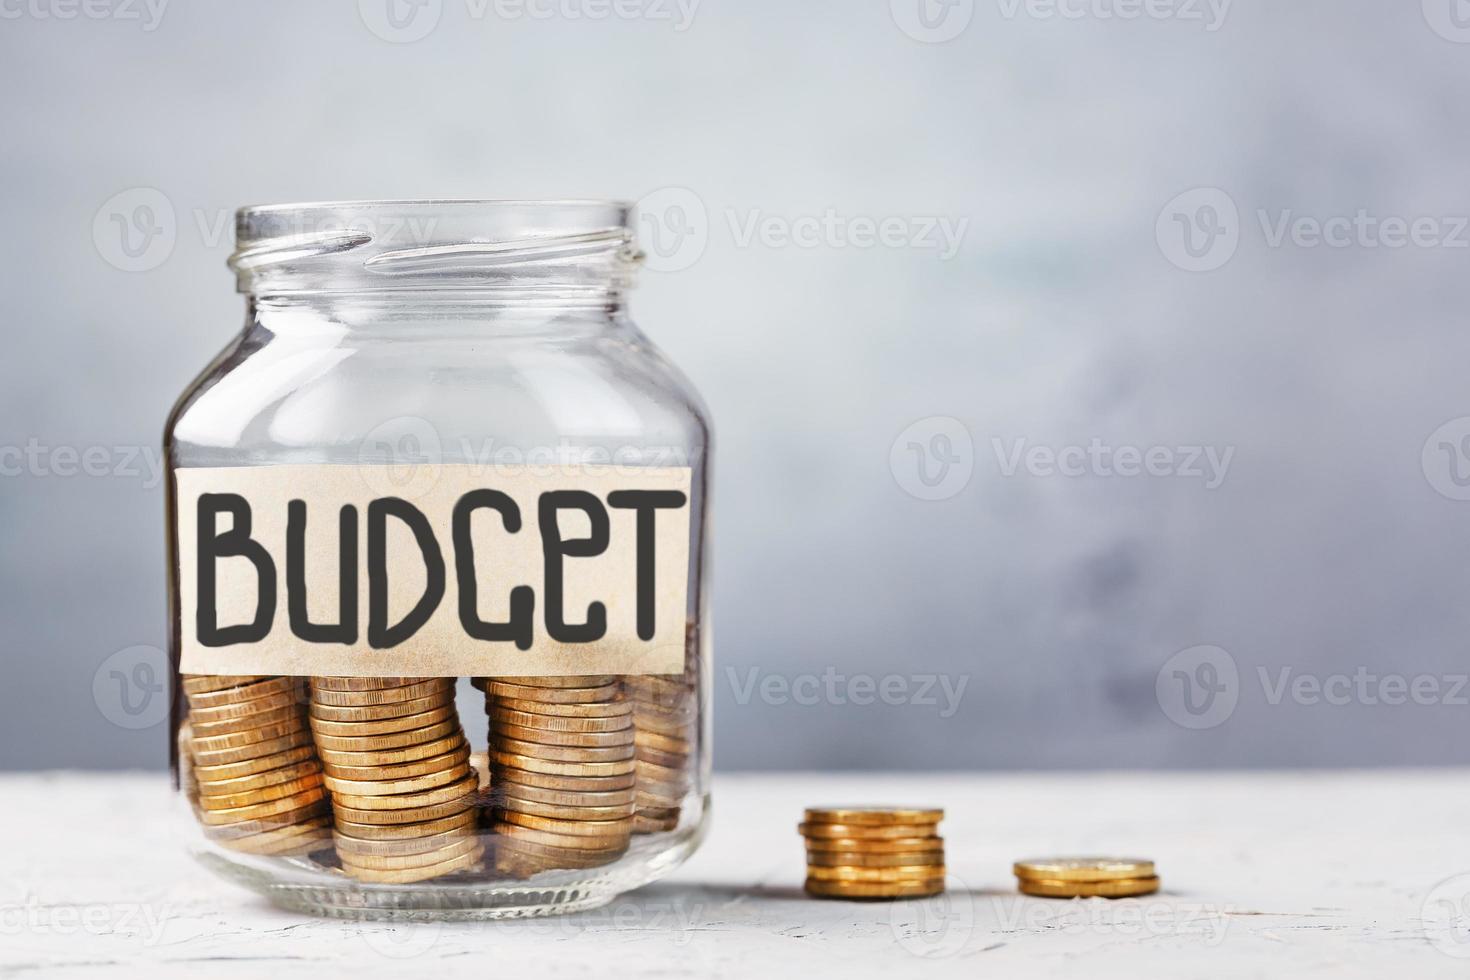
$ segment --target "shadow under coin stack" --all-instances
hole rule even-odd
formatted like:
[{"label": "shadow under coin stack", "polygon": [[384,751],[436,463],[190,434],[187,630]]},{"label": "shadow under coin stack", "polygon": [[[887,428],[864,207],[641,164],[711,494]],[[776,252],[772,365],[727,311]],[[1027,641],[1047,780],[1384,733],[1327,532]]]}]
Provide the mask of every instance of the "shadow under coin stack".
[{"label": "shadow under coin stack", "polygon": [[888,899],[931,896],[943,893],[945,870],[943,840],[936,832],[944,813],[940,809],[847,807],[807,809],[799,830],[806,839],[808,869],[804,889],[813,896],[852,899]]},{"label": "shadow under coin stack", "polygon": [[209,839],[232,850],[267,855],[295,855],[317,849],[329,839],[330,805],[307,725],[303,679],[290,677],[185,675],[181,682],[189,707],[186,766],[196,813]]},{"label": "shadow under coin stack", "polygon": [[589,868],[609,863],[626,852],[630,842],[635,806],[633,705],[623,697],[618,679],[612,676],[492,677],[482,682],[486,695],[495,821],[497,870],[521,879],[545,870]]},{"label": "shadow under coin stack", "polygon": [[469,764],[470,750],[454,707],[455,679],[317,677],[312,680],[310,724],[333,803],[336,852],[346,875],[368,883],[413,883],[476,867],[483,857],[483,846],[477,834],[478,777]]},{"label": "shadow under coin stack", "polygon": [[690,787],[688,769],[697,729],[695,683],[688,676],[630,675],[624,679],[624,688],[633,705],[635,727],[637,810],[634,827],[636,834],[673,830],[679,822],[681,804]]}]

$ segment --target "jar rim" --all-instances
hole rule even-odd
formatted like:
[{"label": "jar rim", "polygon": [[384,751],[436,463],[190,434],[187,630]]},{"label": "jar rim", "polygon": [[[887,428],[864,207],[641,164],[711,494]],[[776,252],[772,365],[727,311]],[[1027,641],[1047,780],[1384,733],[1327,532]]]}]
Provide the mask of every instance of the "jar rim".
[{"label": "jar rim", "polygon": [[519,199],[507,198],[389,198],[385,199],[361,199],[285,202],[245,205],[237,209],[237,216],[244,214],[299,210],[392,207],[396,208],[419,207],[581,207],[634,208],[634,202],[626,199],[612,198]]},{"label": "jar rim", "polygon": [[242,293],[468,288],[502,289],[508,286],[583,293],[619,292],[631,285],[631,272],[642,257],[634,242],[635,203],[613,199],[442,199],[426,198],[265,204],[242,207],[236,211],[236,249],[230,259]]}]

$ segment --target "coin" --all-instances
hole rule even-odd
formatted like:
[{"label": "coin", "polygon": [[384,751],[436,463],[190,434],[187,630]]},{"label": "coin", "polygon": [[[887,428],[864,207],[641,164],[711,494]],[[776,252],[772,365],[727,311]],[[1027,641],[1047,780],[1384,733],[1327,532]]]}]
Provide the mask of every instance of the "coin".
[{"label": "coin", "polygon": [[941,864],[879,867],[807,866],[808,880],[866,882],[902,882],[925,881],[935,878],[943,880],[946,868]]},{"label": "coin", "polygon": [[805,819],[809,824],[826,823],[859,826],[877,826],[925,824],[937,824],[944,818],[943,809],[933,808],[845,807],[829,808],[806,808]]},{"label": "coin", "polygon": [[[308,739],[305,743],[289,749],[253,757],[230,763],[213,763],[212,757],[219,753],[211,753],[211,765],[203,765],[200,757],[196,757],[194,776],[200,783],[232,779],[264,772],[313,758],[314,752]],[[242,750],[228,750],[233,752]]]},{"label": "coin", "polygon": [[[640,771],[655,781],[678,781],[686,775],[690,756],[686,754],[678,755],[658,751],[635,743]],[[658,757],[673,758],[672,762],[657,762]]]},{"label": "coin", "polygon": [[622,807],[635,803],[635,796],[632,788],[609,791],[591,791],[580,789],[570,791],[550,789],[528,785],[509,780],[502,780],[496,784],[494,795],[501,799],[512,797],[545,805],[568,807]]},{"label": "coin", "polygon": [[267,854],[294,853],[329,846],[331,841],[327,817],[317,817],[303,823],[292,824],[268,831],[240,837],[215,840],[221,846],[246,853]]},{"label": "coin", "polygon": [[639,758],[636,764],[636,769],[640,777],[649,783],[663,783],[680,784],[687,780],[688,775],[685,767],[666,766]]},{"label": "coin", "polygon": [[554,775],[597,777],[607,777],[633,774],[635,764],[631,758],[622,761],[604,762],[557,762],[520,754],[499,751],[492,748],[488,754],[492,763],[525,771]]},{"label": "coin", "polygon": [[1100,881],[1147,878],[1155,875],[1155,866],[1151,860],[1131,858],[1091,857],[1062,857],[1019,860],[1013,866],[1014,874],[1020,878],[1062,881]]},{"label": "coin", "polygon": [[323,787],[318,785],[293,795],[260,803],[228,809],[198,811],[197,815],[202,822],[215,825],[262,818],[300,808],[324,798],[327,790]]},{"label": "coin", "polygon": [[806,842],[808,853],[856,851],[875,854],[888,853],[923,852],[943,847],[943,838],[935,836],[928,837],[879,839],[819,838],[808,838]]},{"label": "coin", "polygon": [[254,714],[229,718],[217,721],[206,721],[191,714],[192,732],[195,738],[211,737],[248,731],[268,725],[305,721],[305,712],[303,706],[297,703]]},{"label": "coin", "polygon": [[495,705],[486,708],[493,722],[507,722],[524,727],[545,729],[551,731],[579,733],[594,732],[609,732],[632,728],[633,722],[631,713],[619,716],[602,718],[592,717],[563,717],[539,714],[533,711],[516,709]]},{"label": "coin", "polygon": [[474,867],[478,864],[483,856],[482,846],[438,864],[406,869],[384,870],[353,867],[350,872],[351,876],[358,880],[369,883],[404,884],[427,880]]},{"label": "coin", "polygon": [[447,736],[398,748],[380,748],[372,750],[341,751],[318,744],[318,754],[323,762],[342,767],[358,767],[376,765],[393,765],[425,759],[450,751],[466,743],[462,732],[456,731]]},{"label": "coin", "polygon": [[457,720],[450,719],[422,728],[377,735],[355,736],[337,736],[315,732],[316,746],[324,754],[353,755],[413,748],[451,736],[463,739],[463,733]]},{"label": "coin", "polygon": [[311,733],[304,728],[299,728],[282,735],[269,737],[263,740],[225,748],[201,747],[201,740],[196,739],[191,754],[196,765],[209,766],[252,760],[305,746],[310,747],[312,743]]},{"label": "coin", "polygon": [[200,794],[208,796],[219,796],[259,789],[297,779],[308,775],[319,774],[320,770],[315,761],[311,759],[259,773],[229,779],[209,781],[200,786]]},{"label": "coin", "polygon": [[324,810],[322,801],[300,810],[277,815],[267,819],[220,826],[204,826],[202,830],[208,840],[228,846],[230,842],[251,840],[263,842],[273,839],[279,839],[313,830],[329,838],[330,815]]},{"label": "coin", "polygon": [[251,790],[222,795],[202,795],[198,801],[203,810],[216,811],[236,809],[296,795],[321,785],[321,776],[319,772],[314,772],[309,775],[282,783]]},{"label": "coin", "polygon": [[620,692],[616,684],[594,687],[553,687],[539,688],[493,680],[487,684],[486,692],[499,699],[513,701],[526,701],[540,703],[558,703],[562,704],[608,702],[616,699]]},{"label": "coin", "polygon": [[553,858],[527,854],[519,844],[511,846],[502,841],[495,851],[495,866],[498,873],[518,879],[526,879],[545,872],[596,868],[608,864],[621,855],[584,852],[583,856],[574,858]]},{"label": "coin", "polygon": [[1099,881],[1056,880],[1023,878],[1018,879],[1018,888],[1024,894],[1049,897],[1101,897],[1116,898],[1146,895],[1158,891],[1161,881],[1156,875],[1147,877]]},{"label": "coin", "polygon": [[655,794],[648,793],[640,788],[636,795],[636,802],[640,812],[664,810],[677,810],[682,804],[687,791],[675,794],[663,792]]},{"label": "coin", "polygon": [[502,722],[495,727],[496,733],[505,737],[539,745],[599,748],[632,746],[634,729],[630,727],[610,732],[560,732],[543,729],[529,728]]},{"label": "coin", "polygon": [[697,700],[694,690],[664,691],[652,691],[645,688],[635,687],[629,689],[626,696],[640,709],[645,709],[653,713],[674,717],[691,716],[696,712]]},{"label": "coin", "polygon": [[452,702],[428,711],[391,718],[366,721],[336,721],[310,716],[311,729],[315,734],[342,737],[377,736],[424,728],[456,717]]},{"label": "coin", "polygon": [[942,893],[945,885],[943,878],[910,882],[857,882],[816,880],[809,877],[805,882],[805,890],[813,896],[839,898],[887,898],[926,897]]},{"label": "coin", "polygon": [[241,686],[270,678],[266,675],[182,675],[181,686],[186,695],[210,692],[227,688]]},{"label": "coin", "polygon": [[554,746],[522,741],[497,734],[490,742],[493,750],[530,756],[548,761],[579,762],[618,762],[631,760],[635,757],[632,745],[604,747],[574,747]]},{"label": "coin", "polygon": [[277,677],[240,686],[219,689],[214,691],[189,694],[188,699],[192,710],[247,702],[271,695],[293,692],[298,679],[292,677]]},{"label": "coin", "polygon": [[620,805],[605,806],[585,805],[563,805],[547,804],[508,795],[500,801],[502,810],[553,819],[571,821],[585,821],[620,820],[635,816],[636,806],[632,800]]},{"label": "coin", "polygon": [[399,763],[373,766],[343,766],[332,763],[323,763],[323,772],[337,780],[350,780],[354,782],[385,782],[416,778],[440,772],[468,762],[470,747],[463,739],[459,739],[455,748],[431,757]]},{"label": "coin", "polygon": [[603,865],[626,853],[627,847],[626,841],[616,846],[599,850],[560,847],[553,845],[541,844],[511,836],[503,836],[496,843],[497,852],[504,854],[514,854],[524,860],[538,862],[542,867],[583,868]]},{"label": "coin", "polygon": [[[473,802],[478,792],[478,776],[472,772],[449,784],[411,792],[380,794],[363,794],[344,791],[337,795],[334,790],[334,806],[361,810],[409,810],[454,801],[464,801]],[[353,819],[362,819],[355,815]]]},{"label": "coin", "polygon": [[865,826],[835,823],[817,823],[805,822],[798,825],[798,830],[809,839],[821,839],[838,838],[860,840],[883,840],[934,836],[936,824]]},{"label": "coin", "polygon": [[404,701],[343,707],[313,701],[309,710],[314,723],[318,720],[330,722],[349,723],[373,722],[420,714],[442,708],[452,703],[452,690]]},{"label": "coin", "polygon": [[346,676],[316,676],[311,678],[312,691],[366,692],[405,687],[411,685],[427,681],[436,680],[452,681],[452,678],[408,677],[368,677]]},{"label": "coin", "polygon": [[617,833],[599,837],[551,832],[529,827],[512,822],[498,823],[496,829],[498,834],[513,839],[576,850],[608,851],[626,849],[629,837],[628,829],[624,829]]},{"label": "coin", "polygon": [[466,813],[475,813],[473,791],[468,795],[463,795],[431,804],[408,806],[398,809],[387,808],[373,809],[358,808],[347,805],[340,798],[334,798],[334,814],[339,820],[385,827],[401,826],[430,821]]},{"label": "coin", "polygon": [[496,681],[520,685],[547,688],[605,687],[618,682],[617,675],[549,675],[545,676],[507,676],[482,679],[488,683]]},{"label": "coin", "polygon": [[375,867],[376,863],[368,858],[399,858],[417,856],[421,864],[433,863],[451,855],[441,853],[438,859],[431,856],[459,844],[461,850],[468,850],[462,845],[467,841],[483,844],[474,826],[462,826],[430,836],[364,840],[337,833],[332,838],[339,857],[345,862]]},{"label": "coin", "polygon": [[636,754],[638,761],[644,765],[655,766],[675,772],[679,772],[687,765],[689,756],[682,754],[673,754],[638,745]]},{"label": "coin", "polygon": [[635,772],[638,788],[641,793],[669,798],[682,796],[691,786],[691,775],[687,772],[680,772],[676,777],[653,777],[640,765],[635,764]]},{"label": "coin", "polygon": [[196,726],[228,720],[234,720],[286,707],[295,707],[301,703],[296,691],[285,691],[254,698],[248,701],[227,703],[205,708],[190,707],[190,716]]},{"label": "coin", "polygon": [[680,805],[691,787],[688,780],[678,783],[654,782],[640,775],[635,778],[640,805],[652,807]]},{"label": "coin", "polygon": [[339,856],[343,864],[355,869],[388,870],[438,864],[471,851],[483,849],[481,842],[474,836],[457,835],[430,849],[421,851],[401,851],[395,848],[366,851],[345,846],[340,838],[335,839]]},{"label": "coin", "polygon": [[650,731],[638,730],[634,738],[635,743],[641,748],[650,748],[663,752],[673,754],[688,754],[691,749],[690,743],[685,739],[674,736],[663,735]]},{"label": "coin", "polygon": [[239,820],[232,823],[203,826],[205,836],[216,840],[240,838],[297,825],[322,817],[331,818],[331,803],[325,796],[295,809],[256,818]]},{"label": "coin", "polygon": [[679,809],[675,808],[671,814],[655,814],[650,811],[639,811],[634,818],[634,833],[643,834],[666,831],[677,828],[680,820]]},{"label": "coin", "polygon": [[698,687],[697,680],[693,675],[626,675],[624,679],[625,687],[629,694],[642,697],[663,696],[667,697],[680,696],[692,696]]},{"label": "coin", "polygon": [[630,703],[621,700],[586,703],[560,704],[546,701],[497,697],[492,695],[489,699],[495,709],[527,712],[558,718],[625,718],[631,723],[632,711]]},{"label": "coin", "polygon": [[340,691],[317,687],[312,692],[313,704],[343,707],[384,705],[413,700],[438,697],[453,689],[452,678],[435,678],[407,685],[362,691]]},{"label": "coin", "polygon": [[671,806],[639,805],[638,814],[658,819],[667,818],[677,818],[681,810],[680,806]]},{"label": "coin", "polygon": [[944,853],[942,849],[925,851],[912,851],[892,853],[869,853],[858,851],[809,851],[807,857],[808,867],[882,868],[944,865]]},{"label": "coin", "polygon": [[295,833],[263,841],[259,836],[235,841],[221,842],[223,846],[239,851],[261,855],[290,856],[305,854],[331,846],[331,836],[322,828],[291,828]]},{"label": "coin", "polygon": [[191,737],[190,743],[195,751],[215,751],[241,747],[306,731],[305,721],[298,717],[292,720],[263,725],[237,732],[205,737]]},{"label": "coin", "polygon": [[336,816],[335,827],[342,835],[360,840],[416,839],[458,829],[471,829],[475,827],[478,814],[470,807],[459,812],[435,819],[402,824],[387,824],[361,823],[343,818],[339,812]]},{"label": "coin", "polygon": [[382,780],[366,780],[344,779],[328,775],[323,775],[323,781],[332,792],[342,794],[343,799],[414,794],[444,786],[467,777],[473,773],[466,760],[445,769],[409,778]]},{"label": "coin", "polygon": [[654,714],[641,712],[636,715],[638,728],[642,731],[652,732],[673,737],[685,736],[691,729],[691,723],[686,721],[680,721],[662,717]]},{"label": "coin", "polygon": [[627,818],[610,819],[558,819],[517,811],[507,810],[499,816],[504,822],[550,833],[581,837],[612,839],[628,834],[630,826]]}]

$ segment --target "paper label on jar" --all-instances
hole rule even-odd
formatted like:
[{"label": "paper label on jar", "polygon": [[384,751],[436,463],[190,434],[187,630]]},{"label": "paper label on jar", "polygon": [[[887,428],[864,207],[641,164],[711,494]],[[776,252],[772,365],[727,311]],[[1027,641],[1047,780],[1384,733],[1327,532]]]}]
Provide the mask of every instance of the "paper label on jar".
[{"label": "paper label on jar", "polygon": [[322,465],[176,469],[181,671],[195,674],[393,676],[472,676],[683,673],[690,569],[691,471],[688,467],[579,466],[486,466],[448,464],[415,467],[407,477],[391,466]]}]

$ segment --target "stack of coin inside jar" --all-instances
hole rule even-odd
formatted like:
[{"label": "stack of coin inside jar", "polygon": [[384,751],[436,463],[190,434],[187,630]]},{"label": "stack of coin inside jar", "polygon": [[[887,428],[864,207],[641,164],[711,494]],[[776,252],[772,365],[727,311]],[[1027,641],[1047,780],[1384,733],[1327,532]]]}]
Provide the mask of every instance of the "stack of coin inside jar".
[{"label": "stack of coin inside jar", "polygon": [[485,851],[477,833],[479,778],[469,763],[470,750],[454,707],[455,678],[392,678],[314,677],[311,683],[310,725],[333,804],[335,849],[344,872],[363,882],[410,883],[478,867]]},{"label": "stack of coin inside jar", "polygon": [[544,870],[586,868],[609,863],[627,851],[633,827],[635,767],[633,704],[624,696],[617,676],[496,677],[482,680],[489,723],[488,757],[491,763],[497,870],[523,879]]},{"label": "stack of coin inside jar", "polygon": [[327,840],[330,806],[307,725],[304,691],[299,677],[184,675],[181,684],[191,712],[181,740],[182,758],[187,759],[186,790],[207,837],[224,847],[255,854],[296,855],[321,847]]},{"label": "stack of coin inside jar", "polygon": [[689,765],[697,729],[694,682],[690,677],[641,675],[627,677],[623,685],[632,704],[635,729],[637,809],[634,828],[637,833],[671,830],[678,825],[683,797],[689,792]]},{"label": "stack of coin inside jar", "polygon": [[806,841],[808,863],[805,890],[813,896],[856,899],[886,899],[935,895],[943,892],[945,871],[943,840],[936,831],[944,812],[939,809],[854,807],[806,809],[804,822],[797,827]]}]

